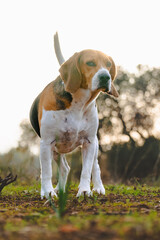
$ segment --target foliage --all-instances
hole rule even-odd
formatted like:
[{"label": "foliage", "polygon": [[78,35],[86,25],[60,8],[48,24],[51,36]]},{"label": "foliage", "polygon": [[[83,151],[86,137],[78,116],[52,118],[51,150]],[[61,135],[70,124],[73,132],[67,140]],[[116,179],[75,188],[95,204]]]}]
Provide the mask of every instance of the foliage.
[{"label": "foliage", "polygon": [[160,145],[159,140],[158,140],[153,137],[149,137],[145,142],[143,146],[139,146],[135,147],[131,142],[129,142],[122,144],[115,144],[113,145],[111,150],[107,152],[107,158],[109,159],[107,162],[107,168],[111,174],[114,181],[118,181],[125,182],[129,179],[138,178],[139,180],[145,178],[152,174],[152,178],[150,180],[154,181],[157,180],[160,175]]},{"label": "foliage", "polygon": [[19,148],[34,150],[34,149],[39,143],[39,138],[31,126],[28,120],[27,119],[23,120],[20,124],[21,134],[19,142],[18,141]]},{"label": "foliage", "polygon": [[[159,113],[158,109],[160,98],[160,69],[155,69],[157,68],[150,69],[145,66],[138,65],[139,70],[138,74],[131,74],[120,69],[118,75],[116,79],[116,86],[119,90],[120,95],[118,100],[109,97],[105,94],[103,94],[99,97],[97,101],[100,114],[99,115],[100,120],[99,135],[101,141],[101,145],[103,145],[103,137],[107,134],[110,138],[111,142],[126,142],[131,141],[137,144],[143,144],[146,138],[153,135],[158,138],[158,134],[154,132],[154,125],[155,119],[159,117]],[[106,149],[106,147],[102,146],[101,150]]]},{"label": "foliage", "polygon": [[39,178],[39,170],[40,172],[39,161],[38,156],[36,156],[29,151],[29,149],[25,148],[18,147],[11,149],[8,153],[2,154],[0,156],[0,173],[1,177],[4,177],[11,171],[13,174],[18,176],[18,179],[21,179],[21,181],[29,181],[27,182],[33,181],[33,177],[35,179]]},{"label": "foliage", "polygon": [[120,69],[116,81],[116,85],[119,90],[120,95],[118,101],[103,94],[101,94],[97,101],[98,105],[100,122],[98,135],[100,142],[100,160],[107,163],[102,169],[104,176],[107,168],[108,169],[113,180],[121,181],[126,181],[131,178],[137,177],[142,178],[149,176],[151,173],[156,180],[160,174],[160,144],[159,140],[160,134],[160,129],[155,129],[155,122],[160,115],[158,109],[159,109],[160,93],[160,69],[152,68],[154,69],[149,69],[148,67],[139,65],[137,74],[131,74]]}]

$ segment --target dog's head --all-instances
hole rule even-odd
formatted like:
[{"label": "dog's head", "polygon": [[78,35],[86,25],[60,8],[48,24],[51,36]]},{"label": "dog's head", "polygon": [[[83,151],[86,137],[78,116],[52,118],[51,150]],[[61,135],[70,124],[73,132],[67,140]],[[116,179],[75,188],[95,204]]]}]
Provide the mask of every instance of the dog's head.
[{"label": "dog's head", "polygon": [[75,93],[79,88],[89,89],[94,93],[102,91],[107,93],[115,97],[118,97],[118,94],[113,84],[113,80],[115,79],[116,73],[116,67],[114,62],[112,58],[99,51],[91,50],[85,50],[78,53],[76,53],[63,64],[62,65],[59,71],[62,79],[64,82],[65,86],[65,90],[71,93]]}]

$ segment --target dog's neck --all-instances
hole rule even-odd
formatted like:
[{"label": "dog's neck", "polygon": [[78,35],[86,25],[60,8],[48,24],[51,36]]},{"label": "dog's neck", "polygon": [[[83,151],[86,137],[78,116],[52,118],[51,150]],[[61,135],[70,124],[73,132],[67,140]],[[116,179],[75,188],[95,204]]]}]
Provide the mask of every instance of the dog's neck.
[{"label": "dog's neck", "polygon": [[91,96],[87,102],[86,101],[85,108],[88,108],[94,101],[95,103],[95,101],[99,95],[100,93],[100,89],[99,91],[95,90],[97,91],[93,91],[91,94]]},{"label": "dog's neck", "polygon": [[79,88],[73,95],[72,93],[72,98],[73,98],[72,102],[72,106],[80,110],[80,109],[84,108],[84,107],[87,102],[91,97],[91,91],[88,89]]},{"label": "dog's neck", "polygon": [[86,111],[86,109],[87,109],[93,104],[91,103],[95,103],[95,101],[98,96],[100,92],[99,90],[99,92],[95,91],[96,92],[91,92],[91,90],[87,89],[83,89],[82,88],[78,89],[74,94],[72,94],[73,99],[72,102],[72,106],[78,110],[81,110]]}]

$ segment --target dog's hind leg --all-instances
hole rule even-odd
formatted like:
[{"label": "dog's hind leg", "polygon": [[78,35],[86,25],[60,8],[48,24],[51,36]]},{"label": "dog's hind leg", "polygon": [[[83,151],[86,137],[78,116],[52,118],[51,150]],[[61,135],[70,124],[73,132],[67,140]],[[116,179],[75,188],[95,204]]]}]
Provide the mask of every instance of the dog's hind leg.
[{"label": "dog's hind leg", "polygon": [[101,194],[105,195],[105,191],[101,178],[101,173],[98,161],[98,149],[99,145],[98,144],[98,140],[96,136],[96,148],[95,153],[93,166],[92,171],[92,180],[93,184],[94,188],[93,186],[93,191],[98,192],[96,193]]},{"label": "dog's hind leg", "polygon": [[54,158],[58,164],[58,183],[55,189],[54,188],[55,192],[58,192],[61,188],[65,193],[65,188],[68,176],[70,169],[70,168],[67,162],[66,158],[64,154],[58,154],[54,152]]}]

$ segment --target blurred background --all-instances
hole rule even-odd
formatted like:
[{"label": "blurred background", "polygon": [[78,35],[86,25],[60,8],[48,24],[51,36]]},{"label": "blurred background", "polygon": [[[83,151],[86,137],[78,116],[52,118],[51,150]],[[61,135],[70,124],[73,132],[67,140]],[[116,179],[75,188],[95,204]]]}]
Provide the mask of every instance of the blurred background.
[{"label": "blurred background", "polygon": [[[159,24],[160,20],[158,0],[137,0],[131,1],[123,0],[75,1],[71,0],[65,1],[39,1],[35,0],[21,1],[17,0],[13,1],[0,1],[0,66],[0,107],[1,111],[0,126],[0,175],[6,175],[9,170],[18,175],[19,180],[27,182],[39,181],[40,170],[39,165],[39,140],[32,129],[28,119],[30,107],[34,99],[45,86],[57,76],[59,67],[53,50],[53,34],[58,30],[63,54],[67,60],[74,52],[89,48],[99,50],[111,56],[118,66],[118,74],[115,81],[116,87],[120,95],[117,101],[102,92],[97,100],[99,115],[99,128],[98,132],[99,144],[99,162],[101,166],[103,183],[116,182],[128,183],[134,181],[138,181],[150,183],[158,182],[160,178],[160,59],[160,43]],[[71,177],[74,181],[79,181],[82,159],[79,147],[75,152],[67,156],[68,161],[72,168]],[[54,177],[57,170],[55,162],[53,164]],[[56,176],[52,181],[56,182]]]}]

